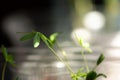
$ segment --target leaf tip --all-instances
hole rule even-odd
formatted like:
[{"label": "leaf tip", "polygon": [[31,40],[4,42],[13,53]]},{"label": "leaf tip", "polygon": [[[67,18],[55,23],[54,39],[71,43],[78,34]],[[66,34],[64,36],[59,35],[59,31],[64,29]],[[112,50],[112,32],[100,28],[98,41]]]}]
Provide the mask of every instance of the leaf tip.
[{"label": "leaf tip", "polygon": [[38,42],[37,42],[34,44],[34,48],[37,48],[38,47],[40,43]]}]

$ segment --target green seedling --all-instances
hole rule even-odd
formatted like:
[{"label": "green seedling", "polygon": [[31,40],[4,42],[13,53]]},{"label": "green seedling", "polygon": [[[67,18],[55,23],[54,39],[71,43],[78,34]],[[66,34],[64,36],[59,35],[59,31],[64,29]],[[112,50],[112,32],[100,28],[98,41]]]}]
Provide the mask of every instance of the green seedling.
[{"label": "green seedling", "polygon": [[[33,39],[33,44],[34,48],[37,48],[40,44],[41,40],[45,43],[47,47],[51,50],[58,60],[59,60],[63,63],[65,64],[66,68],[69,72],[72,80],[95,80],[99,77],[102,76],[106,78],[106,75],[105,75],[101,73],[98,74],[95,70],[95,68],[103,62],[105,58],[103,54],[100,55],[96,63],[95,67],[91,70],[90,71],[89,67],[87,63],[87,60],[84,53],[85,51],[85,50],[91,53],[92,51],[90,47],[89,43],[85,42],[81,37],[77,36],[76,37],[77,40],[81,48],[81,54],[83,58],[85,66],[79,69],[77,72],[74,72],[68,62],[67,55],[65,51],[59,46],[56,39],[59,34],[60,33],[54,33],[49,36],[51,37],[47,37],[43,34],[40,32],[35,31],[28,33],[21,37],[20,40],[22,41],[26,41],[32,39]],[[65,58],[65,60],[59,56],[54,48],[55,44],[56,44],[57,47],[61,52]],[[85,67],[85,70],[84,68]]]},{"label": "green seedling", "polygon": [[[1,47],[2,52],[5,62],[3,66],[2,73],[2,79],[0,80],[5,80],[5,74],[7,65],[9,64],[15,67],[16,66],[15,61],[13,55],[9,54],[6,47],[3,45]],[[13,80],[20,80],[19,77],[17,77]]]},{"label": "green seedling", "polygon": [[5,61],[3,68],[2,75],[2,80],[4,80],[6,68],[8,63],[14,66],[15,66],[15,62],[12,55],[8,54],[6,47],[2,45],[1,48]]},{"label": "green seedling", "polygon": [[[68,62],[67,55],[65,51],[65,50],[62,49],[59,45],[57,41],[57,36],[58,38],[59,33],[54,33],[52,34],[48,37],[43,34],[43,33],[35,31],[28,33],[24,33],[24,35],[19,39],[22,41],[26,41],[32,39],[33,41],[33,47],[35,48],[39,47],[39,46],[42,40],[44,42],[46,46],[50,49],[57,59],[63,63],[66,67],[66,68],[69,72],[72,80],[95,80],[99,77],[102,76],[106,78],[106,75],[102,73],[98,73],[94,70],[104,61],[105,58],[103,54],[100,55],[96,63],[94,68],[91,70],[90,71],[89,67],[87,63],[87,60],[85,55],[84,52],[87,51],[90,53],[92,52],[91,47],[90,49],[90,44],[86,42],[80,37],[75,35],[78,42],[81,48],[81,52],[80,52],[83,58],[84,64],[84,66],[80,68],[79,68],[77,72],[74,72]],[[3,67],[2,76],[2,80],[4,80],[5,75],[5,71],[8,63],[14,66],[15,66],[15,62],[12,55],[8,54],[8,52],[5,46],[2,45],[1,48],[5,61],[5,63]],[[59,56],[54,48],[55,45],[59,50],[60,50],[64,57],[65,58],[62,58]],[[18,77],[14,80],[19,80],[19,77]]]}]

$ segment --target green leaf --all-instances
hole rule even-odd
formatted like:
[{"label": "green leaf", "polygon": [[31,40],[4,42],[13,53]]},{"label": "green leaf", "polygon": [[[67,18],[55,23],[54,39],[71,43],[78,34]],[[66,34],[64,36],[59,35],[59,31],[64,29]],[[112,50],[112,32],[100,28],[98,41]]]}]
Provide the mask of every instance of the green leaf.
[{"label": "green leaf", "polygon": [[36,32],[35,36],[34,37],[33,42],[34,48],[38,47],[40,43],[40,39],[39,32]]},{"label": "green leaf", "polygon": [[77,36],[78,41],[81,46],[83,46],[84,42],[83,39]]},{"label": "green leaf", "polygon": [[50,41],[54,44],[56,41],[56,39],[58,35],[58,33],[54,33],[50,35]]},{"label": "green leaf", "polygon": [[31,32],[32,33],[29,33],[20,38],[20,41],[24,41],[32,39],[34,37],[35,33]]},{"label": "green leaf", "polygon": [[96,76],[97,78],[97,73],[94,71],[90,71],[87,75],[86,80],[95,80]]},{"label": "green leaf", "polygon": [[1,47],[2,51],[5,61],[7,61],[7,58],[8,54],[7,50],[4,46],[3,44]]},{"label": "green leaf", "polygon": [[20,80],[18,76],[17,76],[15,80]]},{"label": "green leaf", "polygon": [[97,75],[97,78],[101,76],[102,76],[106,78],[107,76],[104,74],[101,73]]},{"label": "green leaf", "polygon": [[82,45],[82,47],[86,49],[87,51],[91,53],[92,51],[90,47],[90,44],[86,42],[85,41]]},{"label": "green leaf", "polygon": [[76,73],[78,77],[83,77],[83,78],[87,75],[84,71],[84,68],[80,68],[77,72],[78,73]]},{"label": "green leaf", "polygon": [[7,57],[7,62],[11,64],[12,65],[16,65],[14,64],[15,62],[13,56],[9,54]]},{"label": "green leaf", "polygon": [[45,35],[41,33],[40,36],[43,41],[48,47],[52,47],[53,45],[53,44]]},{"label": "green leaf", "polygon": [[76,37],[80,46],[87,50],[87,51],[91,53],[92,51],[90,47],[90,44],[84,41],[83,38],[76,35]]},{"label": "green leaf", "polygon": [[71,74],[71,76],[72,80],[81,80],[85,79],[85,78],[87,74],[86,72],[85,74],[84,70],[83,72],[84,68],[80,68],[77,72],[78,73],[75,73]]},{"label": "green leaf", "polygon": [[1,49],[2,47],[2,52],[4,56],[6,62],[10,63],[12,65],[16,65],[14,64],[15,62],[12,55],[8,54],[6,47],[5,48],[2,44]]},{"label": "green leaf", "polygon": [[71,76],[72,80],[78,80],[77,74],[71,74]]},{"label": "green leaf", "polygon": [[105,58],[103,54],[101,54],[98,59],[96,65],[99,65],[101,62],[102,64],[102,62]]}]

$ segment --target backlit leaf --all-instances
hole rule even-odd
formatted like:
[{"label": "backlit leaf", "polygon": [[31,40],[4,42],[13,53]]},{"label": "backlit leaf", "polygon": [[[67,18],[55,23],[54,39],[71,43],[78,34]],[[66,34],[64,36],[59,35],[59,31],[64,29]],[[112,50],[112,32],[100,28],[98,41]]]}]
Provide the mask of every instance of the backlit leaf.
[{"label": "backlit leaf", "polygon": [[48,47],[52,47],[53,44],[52,43],[44,34],[40,34],[40,36],[43,41]]},{"label": "backlit leaf", "polygon": [[71,76],[72,80],[78,80],[79,78],[78,79],[77,74],[71,74]]},{"label": "backlit leaf", "polygon": [[21,41],[25,41],[33,38],[35,34],[36,33],[30,32],[32,33],[29,33],[20,38]]},{"label": "backlit leaf", "polygon": [[1,46],[2,50],[2,52],[4,56],[6,62],[10,63],[12,65],[16,65],[14,64],[15,62],[12,55],[8,54],[6,47],[5,48],[2,44],[2,48]]},{"label": "backlit leaf", "polygon": [[11,64],[11,65],[15,65],[15,62],[13,56],[9,54],[7,57],[7,62]]},{"label": "backlit leaf", "polygon": [[56,39],[58,35],[58,33],[54,33],[50,35],[50,39],[53,44],[56,42]]},{"label": "backlit leaf", "polygon": [[7,50],[4,46],[3,44],[1,47],[3,55],[5,59],[6,62],[7,60],[8,53]]},{"label": "backlit leaf", "polygon": [[33,42],[34,48],[38,47],[40,43],[40,39],[39,32],[36,32],[35,36],[34,37]]}]

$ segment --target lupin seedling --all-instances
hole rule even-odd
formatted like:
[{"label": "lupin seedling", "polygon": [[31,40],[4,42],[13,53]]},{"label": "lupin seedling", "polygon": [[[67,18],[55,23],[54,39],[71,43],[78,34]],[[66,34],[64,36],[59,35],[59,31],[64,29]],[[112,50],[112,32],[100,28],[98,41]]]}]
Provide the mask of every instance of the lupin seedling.
[{"label": "lupin seedling", "polygon": [[[35,31],[28,33],[23,35],[20,39],[22,41],[26,41],[32,39],[33,39],[33,44],[34,48],[37,48],[40,44],[41,40],[43,41],[48,48],[52,51],[56,58],[62,62],[65,66],[68,71],[69,71],[71,78],[71,80],[95,80],[99,77],[102,76],[106,78],[106,75],[102,73],[97,73],[95,70],[95,68],[103,62],[105,58],[103,54],[100,55],[96,63],[95,67],[91,70],[90,70],[88,65],[87,64],[87,60],[84,53],[85,50],[91,53],[92,51],[90,47],[89,43],[88,43],[83,40],[84,39],[80,37],[75,34],[77,40],[81,48],[82,48],[81,53],[81,54],[83,58],[84,64],[85,66],[77,70],[79,71],[75,72],[74,72],[68,62],[66,62],[67,58],[67,55],[65,51],[61,48],[60,47],[57,42],[57,39],[56,39],[59,34],[60,33],[54,33],[52,34],[48,37],[46,37],[43,33]],[[63,57],[64,55],[66,59],[64,62],[64,59],[59,56],[56,51],[56,49],[55,51],[53,46],[56,44],[58,45],[56,45],[63,55]]]},{"label": "lupin seedling", "polygon": [[[87,51],[91,53],[92,51],[90,47],[89,43],[88,43],[83,40],[84,39],[80,37],[75,34],[75,36],[81,48],[81,52],[80,52],[83,58],[84,64],[84,66],[80,68],[79,68],[77,72],[74,72],[69,63],[68,62],[67,55],[65,51],[65,50],[62,49],[59,45],[57,41],[57,39],[56,39],[59,34],[60,33],[54,33],[52,34],[48,37],[46,37],[43,33],[35,31],[31,31],[33,32],[25,33],[24,34],[20,39],[22,41],[26,41],[32,39],[33,41],[33,47],[35,48],[39,47],[39,46],[42,40],[44,42],[46,46],[50,49],[57,59],[63,63],[68,71],[71,77],[71,80],[95,80],[99,77],[102,76],[106,78],[107,76],[105,74],[101,73],[97,73],[95,70],[97,67],[98,66],[103,62],[105,58],[103,54],[100,55],[96,63],[94,68],[91,70],[90,71],[89,67],[87,63],[87,60],[85,55],[84,52]],[[3,45],[2,44],[1,48],[5,61],[3,68],[2,75],[2,80],[4,80],[5,75],[5,71],[8,63],[14,66],[15,64],[15,62],[12,55],[8,54],[7,48]],[[54,46],[58,46],[57,47],[61,52],[63,55],[65,59],[64,59],[59,56],[54,48]],[[15,80],[20,80],[18,76]]]},{"label": "lupin seedling", "polygon": [[[5,61],[3,67],[2,72],[2,76],[1,74],[2,78],[1,80],[5,80],[5,74],[8,63],[9,64],[13,66],[16,66],[15,61],[13,55],[9,54],[6,47],[3,45],[1,47],[2,54],[4,58]],[[19,80],[19,77],[18,77],[13,80]]]}]

